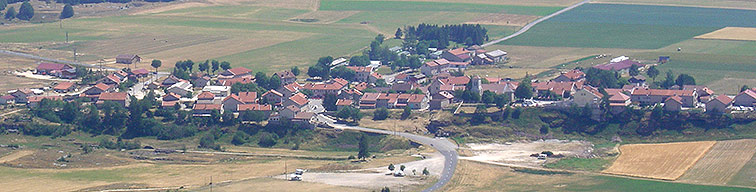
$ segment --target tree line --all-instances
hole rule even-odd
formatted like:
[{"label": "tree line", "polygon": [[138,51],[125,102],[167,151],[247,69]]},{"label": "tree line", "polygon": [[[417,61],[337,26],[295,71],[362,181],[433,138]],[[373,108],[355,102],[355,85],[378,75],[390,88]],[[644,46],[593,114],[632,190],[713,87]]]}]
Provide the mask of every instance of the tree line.
[{"label": "tree line", "polygon": [[433,24],[428,24],[422,23],[417,26],[407,26],[403,31],[405,39],[424,41],[431,41],[436,42],[438,48],[445,48],[449,46],[451,41],[469,46],[474,45],[480,45],[488,40],[487,29],[478,24],[463,24],[445,25],[441,26]]}]

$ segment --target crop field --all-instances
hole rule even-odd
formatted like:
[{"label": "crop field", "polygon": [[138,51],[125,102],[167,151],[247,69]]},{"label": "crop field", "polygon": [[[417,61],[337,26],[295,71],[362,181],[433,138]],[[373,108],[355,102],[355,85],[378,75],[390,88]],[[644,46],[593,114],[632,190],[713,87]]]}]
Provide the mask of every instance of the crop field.
[{"label": "crop field", "polygon": [[711,39],[732,40],[755,41],[756,41],[756,28],[736,27],[725,27],[725,28],[709,33],[697,36],[694,38],[701,39]]},{"label": "crop field", "polygon": [[[531,0],[527,1],[515,0],[466,0],[465,3],[476,4],[504,5],[532,6],[562,6],[564,7],[580,2],[580,0]],[[430,2],[453,3],[457,3],[461,1],[457,0],[387,0],[390,1],[413,2]],[[337,1],[385,1],[383,0],[334,0]]]},{"label": "crop field", "polygon": [[538,15],[543,16],[555,12],[562,7],[530,6],[508,5],[482,4],[468,3],[434,2],[406,1],[361,1],[339,0],[321,0],[320,10],[349,10],[372,11],[403,11],[407,12],[422,11],[442,11],[465,12],[494,13],[520,14],[531,15]]},{"label": "crop field", "polygon": [[693,166],[679,179],[681,181],[708,184],[715,184],[722,185],[727,184],[730,179],[743,168],[743,167],[753,156],[756,151],[756,139],[748,139],[744,140],[739,140],[719,141]]},{"label": "crop field", "polygon": [[567,47],[631,48],[636,49],[656,49],[725,27],[754,27],[756,24],[740,18],[751,18],[756,17],[756,11],[746,10],[659,6],[607,4],[586,4],[537,25],[530,31],[522,35],[501,43],[508,45],[521,45]]},{"label": "crop field", "polygon": [[729,8],[736,9],[756,9],[756,2],[752,1],[744,1],[722,0],[598,0],[596,1],[592,1],[592,3],[611,3],[628,4],[651,5],[683,6],[700,7]]},{"label": "crop field", "polygon": [[756,155],[754,155],[743,167],[738,173],[734,175],[728,183],[728,184],[732,185],[736,185],[749,186],[756,187]]},{"label": "crop field", "polygon": [[661,144],[632,144],[620,146],[621,155],[610,167],[602,172],[604,173],[669,180],[675,180],[681,176],[703,156],[716,142],[714,141],[701,141],[697,142],[663,143]]}]

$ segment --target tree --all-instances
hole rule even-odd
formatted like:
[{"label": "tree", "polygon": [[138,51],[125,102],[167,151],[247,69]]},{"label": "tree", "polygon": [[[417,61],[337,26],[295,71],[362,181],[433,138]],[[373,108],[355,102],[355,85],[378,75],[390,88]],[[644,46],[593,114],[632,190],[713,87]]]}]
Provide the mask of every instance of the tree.
[{"label": "tree", "polygon": [[380,44],[382,44],[385,38],[386,37],[382,34],[378,34],[375,38],[375,42],[376,41]]},{"label": "tree", "polygon": [[400,168],[401,171],[403,171],[407,168],[406,167],[405,165],[401,165]]},{"label": "tree", "polygon": [[685,85],[696,85],[695,79],[691,76],[687,74],[679,74],[675,81],[675,84],[681,87]]},{"label": "tree", "polygon": [[382,107],[378,109],[377,109],[374,111],[373,120],[383,120],[387,119],[389,115],[389,111],[386,108]]},{"label": "tree", "polygon": [[405,106],[405,107],[401,115],[401,119],[406,119],[410,117],[412,113],[412,111],[410,107],[409,106]]},{"label": "tree", "polygon": [[401,28],[397,28],[395,35],[395,39],[401,39],[403,34]]},{"label": "tree", "polygon": [[381,192],[390,192],[390,191],[389,187],[385,187],[381,189]]},{"label": "tree", "polygon": [[390,171],[394,171],[395,167],[393,164],[390,164],[388,167],[388,168]]},{"label": "tree", "polygon": [[204,62],[199,64],[198,67],[200,71],[201,72],[207,71],[205,72],[209,73],[210,66],[210,62],[211,61],[207,60]]},{"label": "tree", "polygon": [[155,67],[156,73],[157,74],[159,66],[160,68],[162,64],[161,60],[152,60],[151,65],[154,69]]},{"label": "tree", "polygon": [[248,142],[249,136],[245,133],[241,131],[237,131],[234,135],[232,139],[231,143],[235,145],[242,145]]},{"label": "tree", "polygon": [[666,73],[666,77],[664,81],[661,83],[661,87],[666,88],[668,88],[674,85],[675,83],[675,78],[671,70],[668,70]]},{"label": "tree", "polygon": [[360,111],[360,110],[356,108],[351,106],[347,106],[338,111],[335,115],[337,117],[343,119],[350,119],[354,122],[355,122],[359,121],[362,117],[363,115]]},{"label": "tree", "polygon": [[212,73],[214,73],[219,69],[220,65],[220,63],[216,60],[212,60],[211,63],[212,69]]},{"label": "tree", "polygon": [[428,167],[425,167],[422,172],[423,175],[429,175],[430,174],[427,168]]},{"label": "tree", "polygon": [[245,121],[252,121],[259,122],[263,121],[268,117],[266,117],[264,112],[260,111],[244,111],[240,113],[240,118]]},{"label": "tree", "polygon": [[533,96],[531,83],[529,78],[524,78],[519,85],[515,90],[515,95],[517,98],[526,99],[532,98]]},{"label": "tree", "polygon": [[5,12],[4,18],[7,20],[11,20],[16,17],[16,12],[14,8],[15,7],[10,7],[6,13]]},{"label": "tree", "polygon": [[300,69],[296,66],[295,66],[291,68],[291,72],[296,76],[298,76],[300,73]]},{"label": "tree", "polygon": [[369,157],[370,156],[369,149],[369,145],[366,137],[363,133],[362,136],[360,138],[358,146],[359,148],[358,155],[358,159],[365,159]]},{"label": "tree", "polygon": [[482,93],[481,102],[482,102],[486,104],[490,104],[495,103],[496,95],[495,93],[488,90],[487,90]]},{"label": "tree", "polygon": [[508,104],[510,103],[511,99],[509,94],[498,94],[500,95],[496,95],[494,103],[495,103],[497,107],[501,109],[502,108]]},{"label": "tree", "polygon": [[337,104],[338,96],[334,94],[326,94],[324,98],[323,99],[323,105],[327,111],[336,111],[337,109],[336,102]]},{"label": "tree", "polygon": [[[66,4],[63,9],[59,17],[61,19],[63,19],[70,18],[74,16],[74,11],[73,7],[69,4]],[[0,1],[4,1],[2,0],[0,0]]]},{"label": "tree", "polygon": [[0,0],[0,11],[5,10],[5,9],[7,6],[7,0]]},{"label": "tree", "polygon": [[357,73],[353,70],[348,68],[345,67],[347,66],[340,66],[333,68],[330,73],[333,78],[340,78],[349,80],[353,80],[355,78],[356,74]]},{"label": "tree", "polygon": [[640,74],[640,71],[638,70],[638,66],[634,64],[629,68],[629,75],[632,76],[636,76]]},{"label": "tree", "polygon": [[746,90],[750,89],[747,85],[743,85],[740,90],[740,92],[746,91]]},{"label": "tree", "polygon": [[257,72],[255,75],[255,82],[259,85],[257,86],[266,87],[268,86],[268,77],[265,73],[261,72]]},{"label": "tree", "polygon": [[650,66],[646,73],[650,78],[651,76],[654,81],[655,81],[655,79],[660,73],[660,71],[655,67],[657,66]]},{"label": "tree", "polygon": [[282,86],[282,82],[279,76],[274,74],[268,80],[268,84],[266,88],[270,90],[277,89]]},{"label": "tree", "polygon": [[220,63],[220,67],[224,70],[227,70],[231,68],[231,64],[229,62],[225,61],[224,61]]},{"label": "tree", "polygon": [[476,108],[476,109],[473,116],[470,120],[470,122],[474,125],[476,125],[484,123],[486,120],[487,114],[487,110],[485,106],[486,105],[478,105]]},{"label": "tree", "polygon": [[354,56],[350,58],[349,63],[350,66],[366,66],[370,64],[370,60],[368,56],[364,55],[359,55],[361,56]]},{"label": "tree", "polygon": [[29,2],[30,1],[26,1],[20,6],[18,14],[16,16],[18,19],[23,20],[27,20],[27,21],[33,18],[34,14],[34,10],[32,6]]}]

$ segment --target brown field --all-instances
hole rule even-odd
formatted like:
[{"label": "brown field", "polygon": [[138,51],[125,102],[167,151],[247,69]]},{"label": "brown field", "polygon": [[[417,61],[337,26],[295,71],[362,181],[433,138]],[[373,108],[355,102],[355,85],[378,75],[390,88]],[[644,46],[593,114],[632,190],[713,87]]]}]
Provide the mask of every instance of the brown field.
[{"label": "brown field", "polygon": [[621,155],[610,167],[602,172],[612,174],[668,180],[675,180],[681,176],[702,157],[717,142],[713,141],[700,141],[698,142],[686,142],[653,144],[632,144],[620,146]]},{"label": "brown field", "polygon": [[[368,191],[370,190],[363,189],[339,186],[310,182],[296,182],[270,178],[257,178],[238,182],[222,183],[213,186],[213,191],[224,192],[231,192],[262,191],[296,192],[305,191],[332,191],[355,192]],[[203,187],[201,188],[194,191],[209,191],[209,187]]]},{"label": "brown field", "polygon": [[490,14],[485,14],[480,17],[474,19],[474,20],[466,22],[464,23],[472,24],[493,25],[516,26],[523,26],[532,21],[540,17],[539,16],[525,15],[508,14],[492,13],[488,13]]},{"label": "brown field", "polygon": [[391,118],[384,120],[375,121],[370,118],[364,118],[359,121],[360,125],[373,128],[403,132],[425,133],[428,130],[425,128],[429,121],[428,120],[427,115],[423,114],[422,115],[414,114],[414,116],[410,118],[405,120],[397,119],[400,115],[401,112],[394,111],[394,113],[391,113]]},{"label": "brown field", "polygon": [[681,181],[708,184],[715,184],[724,185],[751,159],[756,151],[756,139],[745,139],[742,140],[718,141],[706,154],[679,179]]},{"label": "brown field", "polygon": [[[309,23],[330,24],[336,22],[340,20],[351,16],[355,14],[359,13],[359,11],[314,11],[304,14],[300,15],[290,19],[290,20],[301,19],[316,19],[319,21],[311,22]],[[296,21],[294,22],[298,22],[300,21]]]},{"label": "brown field", "polygon": [[697,39],[707,39],[730,40],[756,41],[756,28],[740,27],[727,27],[708,33],[694,37]]},{"label": "brown field", "polygon": [[450,182],[442,191],[456,192],[479,191],[563,191],[565,187],[588,185],[595,183],[587,178],[574,175],[565,175],[561,174],[547,175],[531,174],[516,172],[510,168],[482,163],[466,160],[460,160],[454,175]]}]

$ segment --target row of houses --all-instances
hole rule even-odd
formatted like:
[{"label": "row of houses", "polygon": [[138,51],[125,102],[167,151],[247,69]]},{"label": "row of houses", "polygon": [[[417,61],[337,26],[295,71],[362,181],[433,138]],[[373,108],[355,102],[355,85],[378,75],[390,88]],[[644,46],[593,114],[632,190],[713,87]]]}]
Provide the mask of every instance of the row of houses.
[{"label": "row of houses", "polygon": [[487,52],[479,46],[473,46],[468,48],[459,48],[442,51],[438,57],[431,57],[436,59],[425,63],[421,66],[420,70],[423,75],[431,76],[452,71],[463,71],[467,69],[469,65],[486,65],[504,62],[507,60],[507,53],[503,51],[497,50]]}]

